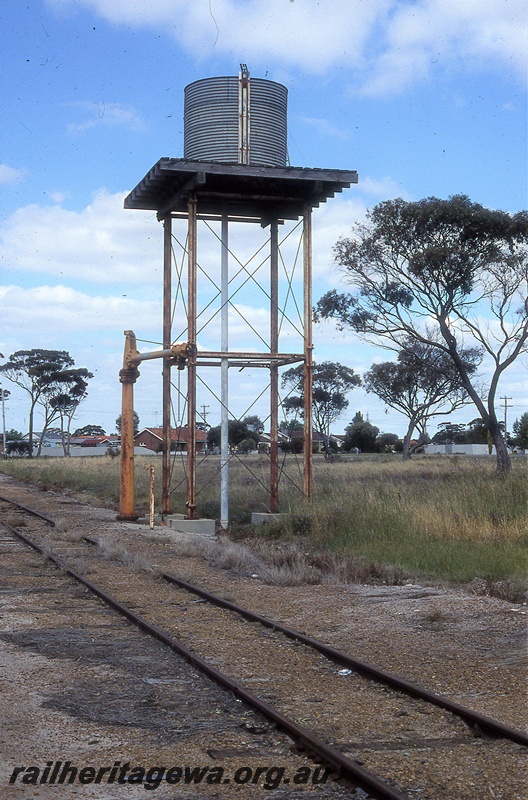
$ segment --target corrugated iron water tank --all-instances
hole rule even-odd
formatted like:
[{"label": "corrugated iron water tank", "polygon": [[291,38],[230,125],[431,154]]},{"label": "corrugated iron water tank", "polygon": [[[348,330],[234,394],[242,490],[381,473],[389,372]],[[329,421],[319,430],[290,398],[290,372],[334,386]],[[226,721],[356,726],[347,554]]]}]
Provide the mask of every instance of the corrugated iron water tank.
[{"label": "corrugated iron water tank", "polygon": [[[190,160],[230,163],[244,163],[267,166],[287,166],[287,89],[282,85],[266,79],[250,78],[247,72],[243,77],[215,77],[198,80],[185,87],[184,104],[184,158]],[[243,135],[247,157],[241,158],[241,137],[246,124],[250,136]]]}]

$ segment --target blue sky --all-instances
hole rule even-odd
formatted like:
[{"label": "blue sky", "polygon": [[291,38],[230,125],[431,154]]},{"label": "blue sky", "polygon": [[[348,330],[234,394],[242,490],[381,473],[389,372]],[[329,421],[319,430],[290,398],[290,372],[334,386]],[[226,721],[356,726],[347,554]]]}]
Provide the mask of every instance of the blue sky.
[{"label": "blue sky", "polygon": [[[332,246],[373,204],[398,195],[408,199],[464,193],[486,206],[514,212],[527,207],[526,9],[522,0],[337,0],[331,4],[309,0],[23,0],[2,4],[0,66],[2,121],[0,132],[0,351],[6,356],[19,349],[38,347],[64,349],[95,374],[88,397],[78,413],[77,424],[96,423],[111,431],[120,409],[119,372],[125,328],[133,328],[139,337],[160,341],[162,229],[152,213],[124,211],[123,198],[159,158],[183,156],[183,88],[194,80],[215,75],[237,75],[240,62],[247,62],[252,75],[283,82],[289,90],[289,157],[294,166],[357,169],[361,182],[314,213],[315,299],[339,282],[332,265]],[[326,326],[315,328],[316,360],[339,360],[360,372],[388,356]],[[340,433],[358,408],[383,430],[403,433],[404,419],[358,389],[335,431]],[[144,365],[135,403],[143,426],[160,420],[159,368]],[[528,409],[527,366],[519,363],[507,373],[498,393],[512,398],[511,420]],[[13,393],[7,406],[7,427],[27,429],[27,404],[22,393],[4,382]],[[233,411],[245,412],[259,378],[249,375],[245,383],[233,387]],[[209,404],[210,423],[217,424],[220,412],[211,397],[201,394],[197,402]],[[477,413],[469,406],[456,419],[471,420]]]}]

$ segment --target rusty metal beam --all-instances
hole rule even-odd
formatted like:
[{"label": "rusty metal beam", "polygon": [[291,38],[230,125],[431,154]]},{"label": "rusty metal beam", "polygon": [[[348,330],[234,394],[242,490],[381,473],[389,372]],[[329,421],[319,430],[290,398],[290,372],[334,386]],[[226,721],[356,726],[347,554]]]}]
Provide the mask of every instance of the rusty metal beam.
[{"label": "rusty metal beam", "polygon": [[133,361],[138,354],[135,334],[128,329],[125,333],[125,341],[123,361],[123,367],[119,374],[120,381],[122,385],[121,438],[120,461],[120,505],[118,519],[124,521],[135,521],[139,518],[135,511],[135,485],[134,462],[134,427],[133,414],[134,384],[139,376],[139,372]]},{"label": "rusty metal beam", "polygon": [[[253,362],[262,361],[263,366],[269,366],[270,362],[279,362],[284,361],[288,363],[296,361],[300,361],[304,360],[304,355],[292,353],[261,353],[243,352],[229,351],[229,357],[230,361],[234,362],[238,360],[245,360]],[[226,353],[219,351],[199,351],[196,356],[199,361],[203,358],[214,359],[222,359]]]},{"label": "rusty metal beam", "polygon": [[195,194],[190,194],[188,204],[188,302],[187,306],[188,318],[188,339],[189,355],[187,371],[188,436],[187,451],[187,484],[186,519],[193,519],[197,518],[196,507],[196,367],[196,322],[197,300],[197,200]]}]

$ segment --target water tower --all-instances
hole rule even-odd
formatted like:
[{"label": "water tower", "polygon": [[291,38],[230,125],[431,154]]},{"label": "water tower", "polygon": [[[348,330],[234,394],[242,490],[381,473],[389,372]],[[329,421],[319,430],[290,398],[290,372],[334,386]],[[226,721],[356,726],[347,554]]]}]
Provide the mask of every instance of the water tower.
[{"label": "water tower", "polygon": [[[304,430],[302,490],[310,498],[312,490],[312,210],[358,180],[356,171],[291,167],[287,155],[287,88],[273,81],[250,77],[246,65],[242,65],[238,76],[205,78],[185,87],[183,159],[160,158],[125,200],[125,209],[155,210],[163,226],[163,351],[139,355],[133,338],[129,338],[121,377],[124,393],[131,393],[140,361],[159,356],[163,358],[163,439],[162,516],[171,514],[171,391],[174,386],[170,371],[177,365],[186,375],[185,406],[186,520],[199,519],[197,497],[197,383],[205,385],[201,373],[215,367],[220,389],[212,393],[221,409],[220,512],[222,528],[228,525],[228,468],[230,456],[228,441],[230,375],[248,369],[265,371],[269,377],[269,479],[267,512],[279,512],[279,385],[281,368],[294,364],[304,365]],[[134,500],[130,493],[130,474],[133,469],[133,438],[122,428],[122,462],[121,519],[135,519]],[[238,258],[231,247],[231,228],[243,225],[258,233],[258,258]],[[266,332],[258,326],[241,299],[249,288],[266,299]],[[208,246],[207,264],[202,264],[198,255],[203,231],[213,231],[218,245],[215,258]],[[185,242],[172,233],[175,222],[186,225]],[[229,345],[234,316],[237,324],[236,349]],[[184,327],[174,309],[179,301],[183,307]],[[199,299],[204,282],[215,287]],[[247,324],[249,344],[245,344],[241,321]],[[214,326],[214,336],[206,336],[206,324]]]}]

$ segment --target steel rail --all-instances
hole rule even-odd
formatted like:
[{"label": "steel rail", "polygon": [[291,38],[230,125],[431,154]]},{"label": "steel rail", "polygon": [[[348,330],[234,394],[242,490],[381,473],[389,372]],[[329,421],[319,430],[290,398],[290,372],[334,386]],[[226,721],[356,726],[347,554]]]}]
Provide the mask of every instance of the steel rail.
[{"label": "steel rail", "polygon": [[[393,673],[388,672],[283,625],[239,606],[191,584],[169,573],[159,572],[163,579],[199,596],[217,606],[234,612],[251,621],[255,621],[270,629],[283,633],[287,637],[311,647],[334,662],[363,674],[372,679],[449,711],[462,719],[477,732],[508,739],[524,746],[528,746],[528,734],[459,704],[418,685],[408,681]],[[41,519],[51,526],[55,527],[55,522],[48,517],[4,496],[0,496],[0,500],[12,504]],[[100,542],[90,537],[83,537],[88,543],[98,546]],[[21,536],[15,529],[3,522],[15,534]]]},{"label": "steel rail", "polygon": [[44,521],[53,528],[57,524],[50,518],[40,513],[6,497],[0,495],[0,501],[3,501],[15,506],[32,515]]},{"label": "steel rail", "polygon": [[[390,672],[381,669],[369,663],[352,656],[280,623],[253,612],[194,585],[170,573],[161,571],[157,574],[165,580],[202,598],[214,605],[236,613],[250,621],[257,622],[263,626],[283,634],[289,638],[313,648],[335,663],[352,669],[375,681],[442,708],[458,716],[476,732],[511,740],[528,747],[528,734],[446,698]],[[99,542],[91,537],[82,537],[90,544],[99,546]]]},{"label": "steel rail", "polygon": [[87,588],[110,607],[120,613],[139,628],[166,645],[172,650],[182,656],[191,664],[275,723],[277,727],[300,744],[310,754],[335,770],[335,777],[350,784],[355,788],[360,787],[381,800],[409,800],[409,796],[403,794],[369,771],[362,768],[352,760],[333,748],[313,734],[308,729],[292,720],[251,692],[240,683],[221,672],[180,642],[121,603],[105,591],[83,576],[70,568],[56,556],[46,551],[28,537],[18,531],[7,523],[1,522],[5,527],[29,547],[47,558],[62,571]]},{"label": "steel rail", "polygon": [[470,709],[409,681],[350,655],[272,620],[250,611],[191,584],[169,573],[161,572],[159,574],[163,579],[199,596],[213,604],[234,612],[251,621],[257,622],[268,628],[282,633],[292,639],[313,648],[334,662],[357,671],[376,681],[445,709],[458,716],[479,732],[508,739],[528,747],[528,734],[504,724],[492,718]]}]

